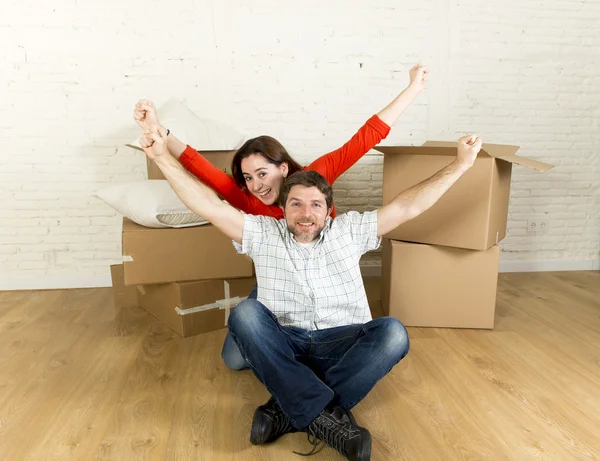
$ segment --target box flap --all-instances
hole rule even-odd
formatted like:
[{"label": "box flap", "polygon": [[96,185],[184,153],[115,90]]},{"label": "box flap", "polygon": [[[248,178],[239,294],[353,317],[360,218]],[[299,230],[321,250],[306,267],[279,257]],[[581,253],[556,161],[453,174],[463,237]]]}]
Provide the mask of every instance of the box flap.
[{"label": "box flap", "polygon": [[[486,153],[493,157],[500,157],[508,155],[513,155],[517,152],[520,147],[519,146],[495,144],[483,143],[482,148]],[[428,141],[423,144],[424,147],[452,147],[457,148],[458,144],[457,142],[438,141]]]},{"label": "box flap", "polygon": [[443,147],[429,146],[375,146],[373,149],[385,154],[401,155],[433,155],[456,156],[457,152],[457,148],[455,144],[454,146]]},{"label": "box flap", "polygon": [[482,147],[490,156],[507,161],[507,162],[517,164],[540,172],[544,172],[554,167],[554,165],[549,164],[528,158],[515,155],[515,153],[519,150],[519,146],[506,145],[490,144],[484,143]]},{"label": "box flap", "polygon": [[124,267],[122,263],[117,265],[111,265],[110,267],[115,307],[121,307],[138,306],[138,300],[137,291],[135,286],[124,286]]},{"label": "box flap", "polygon": [[490,153],[490,155],[494,157],[499,159],[535,170],[540,172],[544,172],[554,167],[554,165],[549,164],[535,160],[520,156],[507,154],[499,155],[494,155]]},{"label": "box flap", "polygon": [[[544,172],[554,167],[554,165],[549,164],[535,160],[515,155],[520,147],[518,146],[510,145],[492,144],[484,143],[482,146],[482,150],[489,156],[507,161],[507,162],[516,164],[542,172]],[[427,141],[422,145],[426,147],[444,147],[457,146],[457,142],[433,141]]]},{"label": "box flap", "polygon": [[482,150],[485,150],[490,156],[498,158],[502,158],[510,156],[515,156],[516,152],[519,150],[520,146],[508,145],[501,145],[495,144],[483,143]]},{"label": "box flap", "polygon": [[430,147],[454,147],[456,148],[458,143],[457,142],[443,141],[426,141],[423,145],[423,146]]},{"label": "box flap", "polygon": [[[487,156],[504,159],[504,157],[513,156],[519,150],[519,146],[506,145],[490,144],[484,143],[479,154],[481,156]],[[442,147],[446,148],[453,147],[456,151],[458,144],[457,142],[440,141],[428,141],[423,144],[423,147]]]},{"label": "box flap", "polygon": [[[554,167],[554,165],[515,155],[515,153],[519,150],[519,146],[510,145],[492,144],[484,143],[478,156],[488,156],[496,158],[541,172],[545,172]],[[390,150],[387,149],[384,151],[376,147],[375,149],[385,153],[394,153],[427,154],[434,154],[427,148],[434,148],[443,149],[445,153],[447,149],[454,148],[454,154],[456,154],[457,142],[437,141],[428,141],[416,149],[423,149],[425,150],[412,152],[406,151],[402,148],[399,149],[394,147]],[[441,152],[437,155],[447,155]]]}]

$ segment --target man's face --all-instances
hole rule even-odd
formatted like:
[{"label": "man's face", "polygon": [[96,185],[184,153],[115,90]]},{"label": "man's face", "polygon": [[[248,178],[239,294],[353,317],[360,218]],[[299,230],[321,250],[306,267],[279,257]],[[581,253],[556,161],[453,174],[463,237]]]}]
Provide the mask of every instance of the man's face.
[{"label": "man's face", "polygon": [[308,187],[296,185],[291,188],[285,205],[284,212],[288,228],[297,241],[305,243],[311,242],[317,238],[325,226],[326,219],[330,215],[331,211],[327,206],[325,196],[315,186]]}]

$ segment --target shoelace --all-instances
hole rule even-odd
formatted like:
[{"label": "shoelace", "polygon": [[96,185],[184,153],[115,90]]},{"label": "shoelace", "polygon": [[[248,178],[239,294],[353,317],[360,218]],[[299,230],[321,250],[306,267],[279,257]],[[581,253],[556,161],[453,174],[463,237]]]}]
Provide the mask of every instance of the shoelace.
[{"label": "shoelace", "polygon": [[[307,453],[302,453],[294,451],[293,452],[293,453],[304,457],[319,453],[323,448],[325,444],[319,443],[321,442],[316,435],[314,435],[310,430],[308,431],[307,432],[307,438],[309,442],[313,447],[311,451]],[[317,446],[321,445],[318,451],[315,451],[317,447]],[[312,436],[312,441],[311,439]]]},{"label": "shoelace", "polygon": [[309,456],[321,451],[324,445],[323,443],[319,451],[315,451],[320,441],[327,440],[327,444],[345,456],[347,456],[347,447],[345,447],[345,443],[349,436],[344,429],[334,429],[335,425],[328,421],[326,421],[321,430],[316,430],[310,427],[307,431],[308,442],[313,445],[313,449],[308,453],[301,453],[294,451],[294,453],[303,456]]},{"label": "shoelace", "polygon": [[340,430],[334,431],[332,426],[328,426],[324,428],[323,433],[321,439],[327,440],[329,443],[329,445],[345,456],[347,456],[347,451],[344,443],[347,437],[345,433],[347,431]]}]

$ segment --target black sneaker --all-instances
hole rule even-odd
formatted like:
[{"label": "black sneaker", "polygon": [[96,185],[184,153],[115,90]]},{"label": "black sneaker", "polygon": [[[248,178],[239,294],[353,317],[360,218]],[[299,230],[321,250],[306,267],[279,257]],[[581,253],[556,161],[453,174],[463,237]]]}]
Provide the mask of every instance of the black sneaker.
[{"label": "black sneaker", "polygon": [[250,436],[250,440],[252,444],[256,445],[273,441],[286,433],[299,432],[292,424],[289,418],[278,405],[272,396],[267,403],[258,407],[255,411],[253,418],[252,426]]},{"label": "black sneaker", "polygon": [[307,427],[307,433],[319,439],[331,447],[335,449],[350,461],[370,461],[371,447],[372,442],[370,432],[366,429],[358,426],[350,411],[338,406],[331,409],[326,409]]}]

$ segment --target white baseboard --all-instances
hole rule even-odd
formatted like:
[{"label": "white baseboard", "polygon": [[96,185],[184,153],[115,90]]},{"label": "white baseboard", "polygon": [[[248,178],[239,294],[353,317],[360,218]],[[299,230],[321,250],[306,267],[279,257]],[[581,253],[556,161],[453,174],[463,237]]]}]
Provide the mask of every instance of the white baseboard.
[{"label": "white baseboard", "polygon": [[525,261],[513,260],[500,261],[499,268],[499,272],[534,272],[557,271],[585,271],[600,270],[600,259],[595,260],[537,260]]},{"label": "white baseboard", "polygon": [[29,290],[71,289],[76,288],[86,288],[111,287],[112,283],[110,275],[93,275],[91,276],[51,276],[30,278],[24,277],[0,277],[0,291]]},{"label": "white baseboard", "polygon": [[[535,272],[558,271],[585,271],[600,270],[600,259],[595,260],[535,260],[521,261],[517,260],[499,261],[499,273],[518,272]],[[381,265],[371,265],[369,266],[361,266],[361,272],[363,276],[368,277],[381,276]]]},{"label": "white baseboard", "polygon": [[[0,276],[0,291],[29,290],[62,289],[106,287],[112,286],[110,274],[105,275],[85,276],[51,276],[30,278],[15,276]],[[499,272],[532,272],[555,271],[583,271],[600,270],[600,259],[595,260],[562,260],[500,261]],[[381,276],[381,265],[361,266],[361,272],[365,277]]]}]

